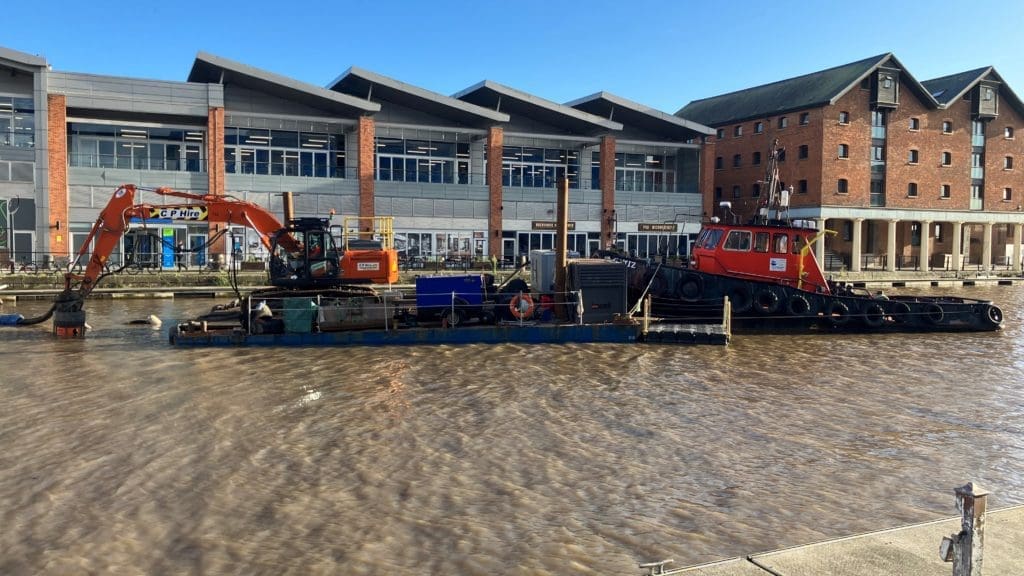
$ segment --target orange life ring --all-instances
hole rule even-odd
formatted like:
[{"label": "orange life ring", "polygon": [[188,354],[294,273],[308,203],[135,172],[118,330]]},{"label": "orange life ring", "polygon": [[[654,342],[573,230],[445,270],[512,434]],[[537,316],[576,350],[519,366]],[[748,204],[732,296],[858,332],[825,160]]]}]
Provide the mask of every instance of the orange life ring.
[{"label": "orange life ring", "polygon": [[509,306],[511,314],[517,319],[531,318],[534,311],[534,303],[529,295],[530,294],[520,293],[510,301]]}]

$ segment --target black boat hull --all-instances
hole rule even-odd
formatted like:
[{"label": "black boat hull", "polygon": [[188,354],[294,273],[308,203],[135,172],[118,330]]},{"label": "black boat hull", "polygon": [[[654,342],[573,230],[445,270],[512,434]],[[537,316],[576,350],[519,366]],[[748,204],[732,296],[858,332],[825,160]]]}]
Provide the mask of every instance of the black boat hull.
[{"label": "black boat hull", "polygon": [[817,331],[840,332],[913,331],[993,331],[1001,328],[1003,312],[990,301],[948,296],[880,295],[834,285],[832,294],[810,292],[785,285],[716,275],[679,267],[655,264],[643,259],[605,255],[609,258],[624,262],[629,270],[629,296],[631,304],[650,294],[652,315],[678,322],[698,322],[702,319],[721,319],[724,297],[728,296],[732,309],[732,329],[743,331]]}]

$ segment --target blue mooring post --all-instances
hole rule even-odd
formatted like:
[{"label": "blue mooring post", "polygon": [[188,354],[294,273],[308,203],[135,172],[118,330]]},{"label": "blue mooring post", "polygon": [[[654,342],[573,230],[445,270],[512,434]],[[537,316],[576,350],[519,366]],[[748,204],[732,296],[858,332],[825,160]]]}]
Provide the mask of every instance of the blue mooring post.
[{"label": "blue mooring post", "polygon": [[955,488],[956,505],[961,514],[961,531],[948,537],[944,537],[940,546],[940,555],[944,561],[953,563],[953,576],[982,576],[984,532],[988,492],[970,482],[963,486]]}]

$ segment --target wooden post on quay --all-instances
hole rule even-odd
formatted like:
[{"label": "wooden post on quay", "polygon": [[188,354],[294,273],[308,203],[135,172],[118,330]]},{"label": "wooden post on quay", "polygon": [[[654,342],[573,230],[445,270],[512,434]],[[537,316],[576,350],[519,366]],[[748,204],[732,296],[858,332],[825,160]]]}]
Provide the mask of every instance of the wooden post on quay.
[{"label": "wooden post on quay", "polygon": [[953,576],[982,576],[984,532],[988,492],[969,482],[963,486],[955,488],[956,505],[961,514],[961,532],[944,538],[940,547],[940,555],[944,561],[953,563]]},{"label": "wooden post on quay", "polygon": [[567,262],[569,190],[569,180],[564,177],[559,179],[556,212],[557,227],[556,242],[555,269],[555,313],[557,318],[564,321],[568,316],[565,308],[567,297]]}]

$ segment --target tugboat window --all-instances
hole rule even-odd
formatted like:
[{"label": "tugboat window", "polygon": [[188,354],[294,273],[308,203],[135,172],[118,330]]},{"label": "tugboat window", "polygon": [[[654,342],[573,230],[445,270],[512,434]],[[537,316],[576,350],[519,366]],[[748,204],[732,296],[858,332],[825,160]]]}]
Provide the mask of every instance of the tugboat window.
[{"label": "tugboat window", "polygon": [[738,251],[749,251],[751,246],[751,231],[735,230],[730,232],[726,240],[724,247],[725,250]]},{"label": "tugboat window", "polygon": [[755,252],[760,252],[764,253],[768,252],[769,246],[769,233],[765,232],[758,232],[755,234],[754,249]]},{"label": "tugboat window", "polygon": [[701,248],[709,250],[713,250],[723,236],[723,230],[719,229],[711,229],[703,239],[703,243],[701,244]]},{"label": "tugboat window", "polygon": [[785,234],[774,234],[774,252],[780,254],[786,254],[788,251],[788,236]]}]

